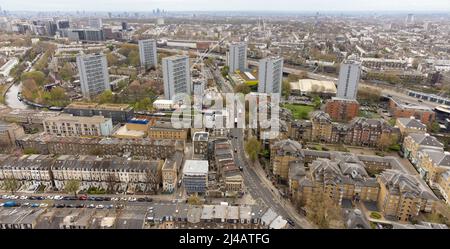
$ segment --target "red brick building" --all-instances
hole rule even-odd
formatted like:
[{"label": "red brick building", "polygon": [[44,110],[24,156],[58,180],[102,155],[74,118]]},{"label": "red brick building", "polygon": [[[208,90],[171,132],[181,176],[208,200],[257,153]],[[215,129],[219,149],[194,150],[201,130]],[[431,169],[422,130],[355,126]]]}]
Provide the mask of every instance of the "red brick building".
[{"label": "red brick building", "polygon": [[408,118],[413,117],[416,119],[420,120],[423,124],[428,125],[432,123],[435,119],[435,115],[434,111],[430,108],[426,106],[418,104],[413,103],[409,103],[403,102],[397,99],[390,98],[389,103],[389,110],[391,114],[394,118]]},{"label": "red brick building", "polygon": [[356,117],[357,117],[359,110],[359,104],[356,100],[352,100],[337,98],[332,98],[331,100],[327,102],[325,112],[329,114],[332,120],[340,122],[346,122],[351,120]]}]

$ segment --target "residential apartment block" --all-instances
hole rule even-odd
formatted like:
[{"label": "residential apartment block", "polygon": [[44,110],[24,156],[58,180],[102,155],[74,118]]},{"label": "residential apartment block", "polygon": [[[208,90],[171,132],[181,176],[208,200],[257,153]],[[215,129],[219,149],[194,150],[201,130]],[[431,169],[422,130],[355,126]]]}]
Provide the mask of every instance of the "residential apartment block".
[{"label": "residential apartment block", "polygon": [[102,104],[83,102],[73,102],[64,108],[63,112],[71,114],[75,116],[83,116],[87,117],[96,116],[103,116],[106,118],[111,118],[113,123],[124,123],[133,118],[134,116],[134,108],[127,104],[111,104],[113,103]]},{"label": "residential apartment block", "polygon": [[102,116],[94,116],[90,117],[74,116],[71,114],[62,114],[55,117],[46,118],[43,123],[44,131],[48,134],[60,136],[111,136],[113,128],[112,121],[110,118],[105,118]]},{"label": "residential apartment block", "polygon": [[81,88],[82,94],[84,98],[89,99],[94,96],[101,93],[106,90],[111,90],[109,79],[108,67],[107,63],[106,56],[102,54],[92,54],[90,55],[81,55],[77,56],[77,66],[79,71]]},{"label": "residential apartment block", "polygon": [[400,171],[391,169],[383,171],[377,178],[380,188],[377,204],[379,209],[384,216],[390,218],[405,222],[418,215],[420,211],[430,212],[432,210],[434,203],[438,199],[418,181],[414,176],[400,172]]}]

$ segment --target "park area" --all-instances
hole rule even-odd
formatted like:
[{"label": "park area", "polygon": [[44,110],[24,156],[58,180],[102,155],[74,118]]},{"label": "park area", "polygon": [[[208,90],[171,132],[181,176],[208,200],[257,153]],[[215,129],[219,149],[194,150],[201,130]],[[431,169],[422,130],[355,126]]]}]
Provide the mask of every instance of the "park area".
[{"label": "park area", "polygon": [[313,111],[314,109],[314,107],[312,106],[296,104],[284,104],[283,107],[289,109],[292,113],[294,119],[308,119],[309,117],[309,113]]}]

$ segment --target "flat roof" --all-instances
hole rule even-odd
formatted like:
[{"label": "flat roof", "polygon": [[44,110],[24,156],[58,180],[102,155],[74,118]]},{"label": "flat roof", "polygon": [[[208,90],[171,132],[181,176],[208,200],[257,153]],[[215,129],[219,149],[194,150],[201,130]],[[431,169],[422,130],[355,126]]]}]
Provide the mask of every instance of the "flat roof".
[{"label": "flat roof", "polygon": [[186,160],[184,165],[183,172],[185,174],[207,174],[208,172],[209,165],[207,160]]}]

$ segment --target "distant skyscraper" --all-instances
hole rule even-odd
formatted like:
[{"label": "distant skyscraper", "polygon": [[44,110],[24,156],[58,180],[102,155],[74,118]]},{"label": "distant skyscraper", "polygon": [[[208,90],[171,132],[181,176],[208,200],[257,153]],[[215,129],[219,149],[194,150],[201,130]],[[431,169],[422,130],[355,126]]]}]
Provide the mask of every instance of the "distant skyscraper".
[{"label": "distant skyscraper", "polygon": [[89,99],[94,96],[106,90],[110,90],[109,76],[106,56],[102,54],[93,54],[89,55],[81,55],[77,56],[77,64],[79,72],[81,88],[83,97]]},{"label": "distant skyscraper", "polygon": [[407,25],[412,24],[414,24],[414,14],[408,14],[407,18],[406,19],[406,23]]},{"label": "distant skyscraper", "polygon": [[187,56],[178,55],[176,56],[166,57],[162,59],[163,76],[164,84],[164,93],[166,99],[172,99],[176,101],[182,100],[180,99],[174,99],[175,95],[181,93],[185,93],[190,95],[191,91],[191,82],[189,62],[189,57]]},{"label": "distant skyscraper", "polygon": [[102,19],[100,18],[93,18],[89,19],[89,25],[92,29],[93,28],[101,29],[103,25],[102,24]]},{"label": "distant skyscraper", "polygon": [[60,20],[57,22],[57,26],[58,30],[65,29],[66,29],[70,28],[70,24],[68,20]]},{"label": "distant skyscraper", "polygon": [[122,26],[122,30],[124,31],[128,30],[128,23],[125,21],[124,20],[121,24]]},{"label": "distant skyscraper", "polygon": [[340,69],[337,89],[337,93],[336,97],[344,99],[355,100],[357,95],[358,85],[360,79],[361,65],[360,61],[352,60],[346,60],[340,65]]},{"label": "distant skyscraper", "polygon": [[228,60],[229,72],[233,72],[237,70],[244,71],[247,69],[247,44],[244,42],[240,42],[238,43],[234,43],[230,44],[228,55]]},{"label": "distant skyscraper", "polygon": [[283,72],[283,58],[269,57],[259,61],[258,93],[281,93],[282,80]]},{"label": "distant skyscraper", "polygon": [[152,67],[156,68],[157,66],[157,50],[156,41],[152,39],[148,39],[148,40],[138,40],[139,48],[140,61],[142,68],[143,66],[146,70]]}]

